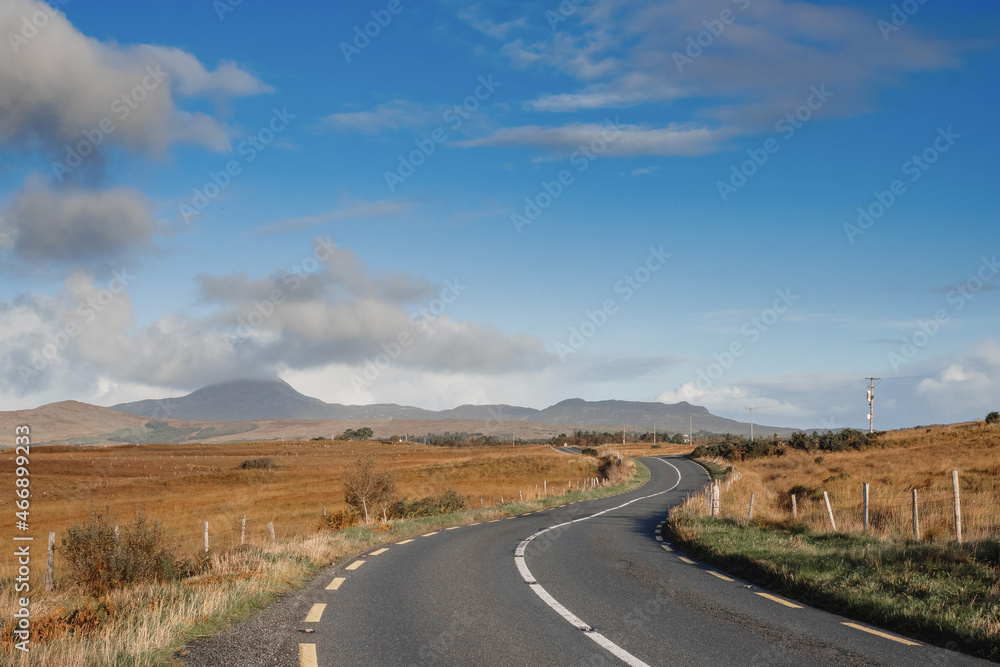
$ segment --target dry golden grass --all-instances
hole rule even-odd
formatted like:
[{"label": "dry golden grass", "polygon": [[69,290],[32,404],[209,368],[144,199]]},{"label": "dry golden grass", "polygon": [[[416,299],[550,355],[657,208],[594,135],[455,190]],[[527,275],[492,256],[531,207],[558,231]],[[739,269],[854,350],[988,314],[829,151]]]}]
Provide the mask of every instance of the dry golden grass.
[{"label": "dry golden grass", "polygon": [[[597,459],[559,453],[548,447],[511,446],[468,449],[349,442],[270,443],[219,445],[126,446],[102,448],[38,448],[31,451],[33,533],[36,537],[31,584],[32,637],[30,658],[12,650],[10,618],[0,622],[0,661],[21,666],[50,667],[69,665],[164,665],[182,638],[216,632],[227,623],[253,611],[276,594],[296,587],[317,568],[380,543],[457,522],[485,520],[525,509],[509,502],[548,486],[548,506],[558,503],[568,488],[597,475]],[[44,592],[44,535],[51,529],[62,535],[67,527],[106,505],[119,512],[124,522],[140,507],[149,518],[160,520],[170,535],[180,536],[181,556],[201,551],[203,520],[212,526],[212,566],[206,574],[178,583],[138,585],[113,591],[97,601],[73,583],[57,552],[56,591]],[[340,474],[362,452],[375,454],[385,466],[397,471],[399,494],[417,498],[453,489],[470,497],[474,511],[458,515],[394,521],[376,529],[361,527],[339,532],[318,531],[323,504],[332,512],[344,506]],[[0,602],[6,609],[15,606],[12,564],[6,560],[0,578]],[[279,466],[274,470],[240,470],[243,460],[270,456]],[[239,518],[245,510],[248,518],[247,546],[239,547]],[[274,520],[278,539],[271,541],[265,522]],[[13,475],[5,473],[0,480],[13,489]],[[496,507],[502,495],[508,507]],[[11,538],[9,523],[4,538]],[[615,489],[594,491],[603,495]]]},{"label": "dry golden grass", "polygon": [[[87,448],[52,446],[31,449],[31,532],[43,541],[49,530],[63,536],[66,528],[85,519],[91,511],[110,507],[124,522],[130,520],[137,509],[162,522],[167,532],[181,541],[181,552],[194,552],[203,545],[203,524],[208,520],[213,546],[229,546],[237,539],[241,514],[246,513],[249,536],[268,536],[267,522],[273,522],[279,538],[314,533],[325,506],[330,513],[344,507],[341,473],[362,452],[372,452],[382,464],[398,473],[398,494],[411,500],[453,489],[469,498],[470,506],[489,506],[514,499],[535,497],[535,486],[559,493],[596,473],[596,463],[593,458],[566,455],[543,446],[507,446],[457,449],[404,444],[317,441],[245,443],[217,445],[132,445]],[[11,491],[0,495],[0,509],[14,510],[13,449],[2,453],[9,460],[0,477],[0,487]],[[271,457],[279,466],[273,470],[240,470],[241,461],[260,457]],[[11,521],[0,528],[0,538],[9,540],[14,530]],[[0,577],[10,574],[0,569]]]},{"label": "dry golden grass", "polygon": [[[827,491],[839,532],[860,532],[862,528],[862,482],[870,484],[869,519],[872,533],[885,539],[899,540],[912,538],[911,489],[917,489],[921,539],[953,539],[955,534],[951,471],[959,472],[964,537],[972,539],[1000,535],[1000,427],[974,423],[897,431],[882,435],[883,447],[858,452],[808,453],[789,449],[785,456],[756,459],[735,464],[736,474],[722,484],[721,505],[723,517],[740,520],[747,519],[750,497],[754,493],[754,521],[779,522],[791,519],[790,492],[797,486],[798,519],[817,531],[830,529],[822,493]],[[691,499],[689,506],[701,515],[708,509],[705,495]],[[732,463],[719,461],[724,467]]]}]

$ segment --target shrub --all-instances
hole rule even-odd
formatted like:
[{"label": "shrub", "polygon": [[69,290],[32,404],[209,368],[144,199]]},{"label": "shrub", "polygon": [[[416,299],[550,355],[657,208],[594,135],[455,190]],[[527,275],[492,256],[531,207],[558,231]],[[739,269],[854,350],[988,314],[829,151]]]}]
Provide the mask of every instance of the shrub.
[{"label": "shrub", "polygon": [[166,537],[159,521],[148,521],[143,514],[138,513],[132,523],[120,526],[116,536],[114,516],[107,510],[91,514],[86,523],[71,525],[63,541],[62,554],[73,570],[75,582],[86,588],[96,596],[117,587],[145,581],[161,581],[177,575],[178,563],[166,544]]},{"label": "shrub", "polygon": [[635,473],[635,465],[630,459],[625,459],[619,454],[613,454],[599,458],[598,476],[609,484],[614,485],[628,481]]},{"label": "shrub", "polygon": [[600,454],[597,449],[587,447],[582,449],[581,452],[582,454],[596,457]]},{"label": "shrub", "polygon": [[399,518],[423,517],[460,511],[467,508],[468,504],[467,499],[450,489],[437,497],[428,496],[420,500],[410,503],[404,498],[397,502],[390,511],[391,516]]},{"label": "shrub", "polygon": [[394,473],[381,467],[375,457],[370,454],[359,456],[353,465],[344,472],[343,481],[346,503],[364,515],[366,525],[370,524],[376,511],[380,510],[385,521],[387,517],[388,509],[394,501],[396,480]]},{"label": "shrub", "polygon": [[321,524],[321,528],[337,531],[352,527],[360,522],[361,516],[359,512],[351,506],[344,509],[322,517]]},{"label": "shrub", "polygon": [[1000,412],[996,411],[992,411],[987,414],[985,419],[985,423],[989,425],[1000,423]]},{"label": "shrub", "polygon": [[244,461],[239,465],[239,469],[249,470],[250,469],[273,469],[277,466],[273,459],[266,457],[250,459]]}]

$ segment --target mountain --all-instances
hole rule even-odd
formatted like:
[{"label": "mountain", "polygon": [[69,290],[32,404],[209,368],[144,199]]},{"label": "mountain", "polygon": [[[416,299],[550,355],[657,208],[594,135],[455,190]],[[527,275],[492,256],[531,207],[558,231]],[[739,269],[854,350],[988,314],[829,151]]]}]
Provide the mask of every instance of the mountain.
[{"label": "mountain", "polygon": [[[712,415],[706,408],[683,402],[672,404],[612,400],[588,401],[578,398],[565,400],[542,410],[502,404],[492,405],[463,405],[449,410],[435,411],[392,404],[352,405],[330,404],[302,394],[281,380],[240,380],[207,386],[183,397],[139,401],[112,406],[113,410],[126,414],[151,418],[190,421],[246,421],[280,419],[311,420],[461,420],[481,422],[481,431],[490,431],[503,422],[524,422],[554,424],[578,427],[602,427],[616,430],[625,425],[630,431],[688,432],[689,426],[695,431],[742,434],[749,433],[749,424]],[[754,425],[758,434],[788,434],[798,429]]]},{"label": "mountain", "polygon": [[127,414],[162,419],[174,419],[188,421],[238,421],[280,419],[296,419],[341,420],[395,418],[418,419],[433,419],[435,413],[423,409],[387,404],[360,406],[347,406],[327,403],[304,395],[282,380],[238,380],[210,385],[185,396],[161,399],[153,399],[115,405],[111,409]]}]

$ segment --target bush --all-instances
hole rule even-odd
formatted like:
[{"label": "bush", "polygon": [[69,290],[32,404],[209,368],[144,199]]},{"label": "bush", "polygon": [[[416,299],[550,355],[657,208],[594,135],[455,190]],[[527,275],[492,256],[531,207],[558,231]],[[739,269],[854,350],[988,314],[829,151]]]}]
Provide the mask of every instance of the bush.
[{"label": "bush", "polygon": [[420,500],[410,503],[404,498],[397,502],[391,509],[391,516],[397,518],[423,517],[456,512],[466,509],[468,505],[467,499],[453,490],[449,490],[437,497],[428,496]]},{"label": "bush", "polygon": [[996,411],[992,411],[987,414],[985,419],[985,423],[989,425],[1000,423],[1000,412]]},{"label": "bush", "polygon": [[613,454],[602,457],[599,461],[598,475],[601,479],[607,482],[611,485],[615,485],[628,481],[635,473],[635,464],[629,459],[624,459],[620,454]]},{"label": "bush", "polygon": [[244,461],[239,465],[239,469],[249,470],[250,469],[273,469],[277,466],[275,462],[272,458],[263,457],[261,458],[249,459]]},{"label": "bush", "polygon": [[344,509],[322,517],[321,528],[337,531],[352,527],[360,522],[362,518],[359,512],[352,507],[348,507]]},{"label": "bush", "polygon": [[99,596],[109,590],[130,584],[146,581],[160,581],[178,576],[179,565],[166,544],[166,537],[159,521],[149,521],[139,512],[131,524],[120,525],[117,536],[115,530],[115,517],[106,510],[91,514],[86,523],[71,525],[63,541],[62,554],[73,570],[75,582],[88,589],[92,594]]},{"label": "bush", "polygon": [[587,447],[582,449],[581,452],[582,454],[596,457],[600,454],[597,449]]}]

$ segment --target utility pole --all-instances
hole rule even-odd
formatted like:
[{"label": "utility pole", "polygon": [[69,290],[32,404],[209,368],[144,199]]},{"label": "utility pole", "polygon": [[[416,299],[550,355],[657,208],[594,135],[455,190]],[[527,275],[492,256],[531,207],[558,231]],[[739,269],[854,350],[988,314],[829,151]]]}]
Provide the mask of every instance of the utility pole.
[{"label": "utility pole", "polygon": [[874,421],[873,423],[874,407],[874,382],[881,379],[880,378],[870,377],[869,378],[864,378],[870,382],[869,388],[867,393],[867,397],[869,404],[869,410],[868,419],[870,423],[869,434],[873,433],[873,429]]},{"label": "utility pole", "polygon": [[653,445],[657,444],[656,443],[656,424],[654,421],[653,428]]},{"label": "utility pole", "polygon": [[626,431],[627,425],[623,425],[623,442],[622,440],[623,447],[626,443]]},{"label": "utility pole", "polygon": [[754,439],[753,426],[753,411],[758,408],[756,406],[750,407],[745,408],[750,412],[750,439],[752,440]]},{"label": "utility pole", "polygon": [[692,418],[693,417],[689,416],[689,444],[693,445],[693,435],[692,422]]}]

